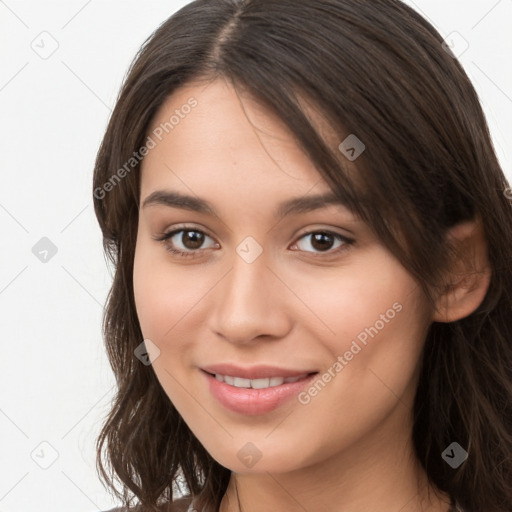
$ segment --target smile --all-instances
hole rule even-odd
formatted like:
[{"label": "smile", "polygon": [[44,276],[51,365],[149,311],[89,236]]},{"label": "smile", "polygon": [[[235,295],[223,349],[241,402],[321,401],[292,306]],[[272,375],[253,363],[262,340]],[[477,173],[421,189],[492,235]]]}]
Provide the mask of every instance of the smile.
[{"label": "smile", "polygon": [[305,374],[293,377],[284,377],[278,376],[267,378],[250,379],[230,376],[229,375],[215,374],[216,380],[238,388],[244,388],[263,389],[282,385],[284,383],[293,383],[307,377],[310,374],[306,373]]},{"label": "smile", "polygon": [[[279,375],[274,368],[271,374],[269,368],[267,371],[269,376],[261,376],[262,371],[248,371],[244,373],[260,373],[257,378],[252,378],[230,375],[226,373],[212,373],[203,369],[201,373],[206,380],[207,389],[220,405],[229,411],[244,415],[261,415],[269,413],[297,396],[315,378],[318,372],[288,372],[296,375],[288,376]],[[287,370],[281,370],[284,374]]]}]

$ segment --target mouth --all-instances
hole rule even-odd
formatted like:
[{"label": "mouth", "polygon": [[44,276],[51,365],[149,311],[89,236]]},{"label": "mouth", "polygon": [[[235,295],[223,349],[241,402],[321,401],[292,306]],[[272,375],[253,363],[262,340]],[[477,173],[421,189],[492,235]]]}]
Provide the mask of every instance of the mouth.
[{"label": "mouth", "polygon": [[[224,372],[201,369],[201,374],[205,377],[209,392],[217,401],[221,405],[229,411],[244,415],[261,415],[271,412],[295,397],[317,377],[319,371],[307,372],[295,371],[291,370],[281,371],[267,367],[262,372],[262,366],[258,369],[246,370],[245,375],[251,374],[251,377],[240,376],[241,371],[232,371]],[[261,373],[266,373],[266,376],[261,376]]]}]

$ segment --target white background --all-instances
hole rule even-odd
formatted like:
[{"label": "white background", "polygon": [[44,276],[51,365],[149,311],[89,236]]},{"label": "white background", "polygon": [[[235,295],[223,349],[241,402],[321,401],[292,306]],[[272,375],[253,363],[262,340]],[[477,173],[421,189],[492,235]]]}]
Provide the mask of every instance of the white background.
[{"label": "white background", "polygon": [[[0,512],[91,512],[108,509],[115,505],[96,475],[94,443],[113,393],[114,380],[104,352],[101,331],[102,308],[112,279],[103,258],[100,232],[92,208],[92,172],[95,156],[124,74],[139,47],[154,29],[187,1],[103,1],[95,0],[39,1],[0,0],[0,156],[0,310],[1,342],[0,377]],[[487,116],[498,156],[510,181],[511,177],[512,141],[512,0],[408,0],[410,4],[428,18],[445,38],[455,30],[470,44],[460,59],[478,92]],[[47,263],[42,263],[32,252],[32,248],[42,237],[48,237],[59,250]],[[44,45],[46,49],[58,44],[56,52],[44,60],[30,46]],[[50,464],[54,453],[59,455],[47,470],[38,464]]]}]

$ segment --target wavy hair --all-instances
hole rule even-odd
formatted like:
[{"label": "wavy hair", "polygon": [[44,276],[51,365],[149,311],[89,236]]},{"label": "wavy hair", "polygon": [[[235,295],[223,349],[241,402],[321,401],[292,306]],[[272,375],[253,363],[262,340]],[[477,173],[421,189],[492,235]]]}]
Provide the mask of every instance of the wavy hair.
[{"label": "wavy hair", "polygon": [[[104,250],[115,271],[102,322],[106,349],[117,383],[117,393],[97,441],[97,466],[102,480],[128,508],[136,498],[145,511],[156,511],[161,503],[174,501],[180,492],[192,495],[205,511],[216,511],[227,487],[231,471],[215,461],[191,432],[160,385],[151,366],[142,365],[133,354],[143,338],[135,308],[133,285],[133,266],[140,192],[140,161],[127,170],[126,164],[145,143],[151,121],[167,97],[183,85],[224,78],[256,99],[283,121],[334,192],[343,196],[349,207],[370,225],[388,249],[418,281],[431,302],[456,254],[444,235],[455,224],[479,217],[484,230],[492,274],[486,297],[472,314],[455,322],[430,324],[422,355],[420,377],[414,405],[413,440],[417,456],[433,485],[446,493],[467,512],[509,512],[512,507],[512,207],[504,192],[510,189],[493,148],[488,126],[475,90],[458,60],[442,44],[444,39],[424,18],[399,0],[195,0],[176,12],[145,41],[126,75],[94,164],[93,192],[95,212],[102,231]],[[353,132],[367,147],[349,171],[336,144],[326,141],[303,106],[305,101],[330,125],[339,142]],[[467,460],[456,471],[442,460],[441,453],[454,439],[470,453]]]}]

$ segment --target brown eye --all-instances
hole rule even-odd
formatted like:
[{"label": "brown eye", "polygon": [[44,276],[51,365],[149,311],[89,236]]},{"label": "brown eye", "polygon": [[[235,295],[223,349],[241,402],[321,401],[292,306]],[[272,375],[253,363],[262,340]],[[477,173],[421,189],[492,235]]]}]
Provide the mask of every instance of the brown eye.
[{"label": "brown eye", "polygon": [[311,245],[316,249],[321,251],[325,250],[329,250],[332,246],[334,242],[334,238],[331,234],[325,233],[313,233],[311,240]]},{"label": "brown eye", "polygon": [[204,233],[198,231],[186,230],[182,231],[181,241],[184,246],[188,249],[194,250],[200,248],[203,243],[205,238]]},{"label": "brown eye", "polygon": [[[212,247],[202,247],[206,238],[211,238],[202,231],[197,229],[187,228],[180,228],[167,233],[157,240],[165,243],[166,250],[176,255],[183,257],[194,257],[199,256],[202,250]],[[217,247],[219,245],[213,242],[213,247]]]},{"label": "brown eye", "polygon": [[[303,234],[295,245],[301,250],[307,252],[311,252],[319,254],[324,253],[333,254],[348,248],[346,247],[354,242],[340,234],[327,231],[316,231]],[[309,239],[309,243],[304,244],[300,246],[301,241],[305,240]],[[308,246],[314,250],[312,251],[308,250]],[[337,240],[339,244],[335,246]]]}]

